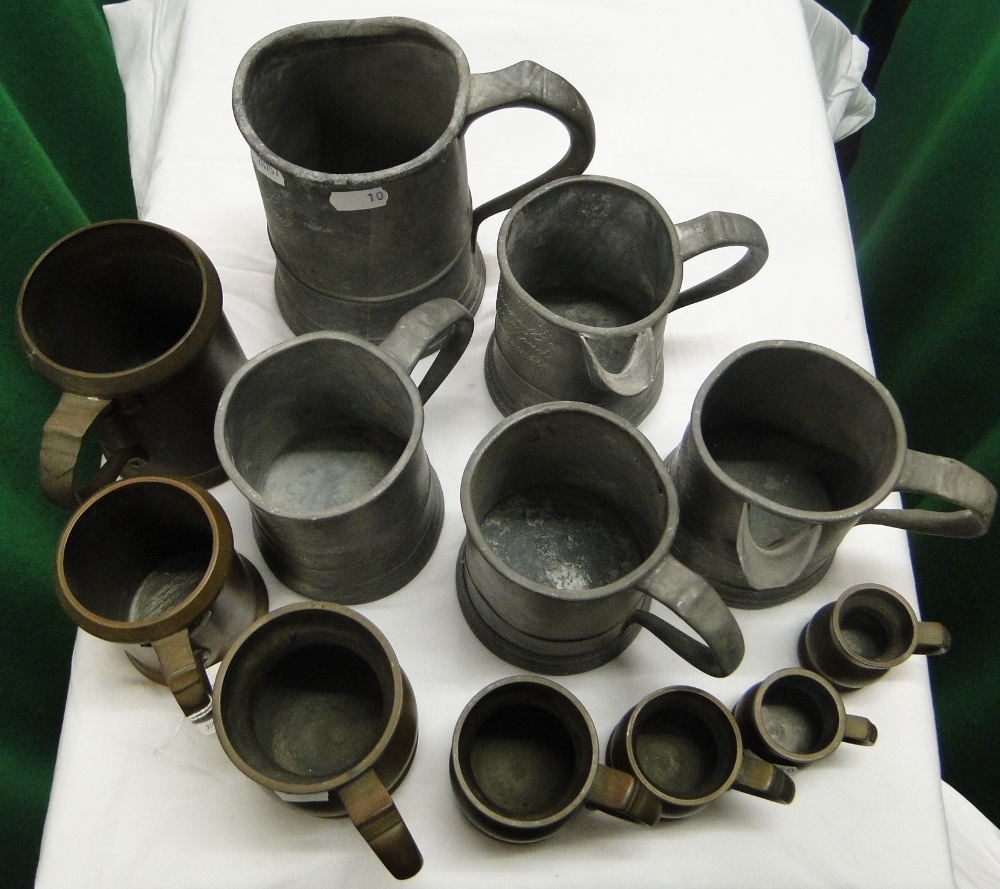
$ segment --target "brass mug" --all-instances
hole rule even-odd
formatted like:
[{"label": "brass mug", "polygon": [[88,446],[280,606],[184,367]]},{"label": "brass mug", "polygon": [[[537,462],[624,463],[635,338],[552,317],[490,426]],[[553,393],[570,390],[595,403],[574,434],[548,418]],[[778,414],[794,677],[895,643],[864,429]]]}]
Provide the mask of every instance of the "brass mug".
[{"label": "brass mug", "polygon": [[872,746],[877,738],[877,729],[867,718],[846,713],[840,694],[825,678],[809,670],[788,667],[773,673],[746,691],[734,709],[734,715],[740,728],[745,746],[765,760],[785,766],[802,767],[825,758],[834,752],[842,742],[863,746]]},{"label": "brass mug", "polygon": [[178,479],[146,476],[120,481],[98,491],[73,514],[59,539],[55,557],[55,587],[62,607],[80,628],[99,638],[122,645],[130,661],[146,677],[169,687],[186,716],[203,714],[211,699],[211,688],[204,668],[219,662],[236,637],[268,608],[268,596],[263,580],[254,565],[235,550],[230,522],[218,502],[200,486]]},{"label": "brass mug", "polygon": [[509,843],[532,843],[552,835],[584,808],[596,809],[628,821],[650,825],[660,820],[660,801],[632,777],[598,762],[600,750],[593,722],[580,702],[562,686],[542,677],[525,675],[503,678],[480,691],[464,709],[456,725],[450,755],[450,782],[463,812],[472,824],[488,835]]},{"label": "brass mug", "polygon": [[348,817],[394,878],[405,879],[419,872],[423,858],[390,795],[409,771],[417,745],[417,713],[414,692],[387,639],[371,622],[349,608],[324,602],[304,602],[277,609],[246,630],[225,656],[214,686],[215,729],[226,754],[243,773],[290,804],[322,817]]},{"label": "brass mug", "polygon": [[617,724],[608,742],[607,763],[631,774],[661,801],[663,818],[669,820],[685,818],[701,810],[731,788],[771,801],[788,805],[794,799],[795,787],[790,777],[772,764],[745,752],[740,731],[732,715],[718,699],[703,690],[686,686],[672,686],[651,693],[629,710]]},{"label": "brass mug", "polygon": [[896,591],[880,584],[860,584],[848,589],[835,601],[820,608],[801,632],[798,650],[801,664],[820,674],[842,691],[860,688],[876,681],[914,654],[931,656],[946,653],[952,644],[949,631],[939,622],[919,620],[910,604]]},{"label": "brass mug", "polygon": [[[21,347],[33,369],[62,390],[62,397],[43,428],[38,475],[44,495],[54,504],[72,510],[91,493],[118,478],[143,474],[175,476],[209,487],[226,481],[212,439],[215,410],[227,381],[246,358],[226,318],[220,279],[208,256],[184,235],[145,221],[120,220],[83,227],[53,244],[36,262],[25,278],[17,303],[17,330]],[[108,461],[81,487],[74,480],[82,441],[92,431]]]}]

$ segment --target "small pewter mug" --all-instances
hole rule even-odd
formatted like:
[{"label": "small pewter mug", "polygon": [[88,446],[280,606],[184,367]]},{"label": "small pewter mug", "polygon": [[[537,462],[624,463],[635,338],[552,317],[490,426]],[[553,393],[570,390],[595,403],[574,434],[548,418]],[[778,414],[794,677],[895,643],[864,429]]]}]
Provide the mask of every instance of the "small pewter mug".
[{"label": "small pewter mug", "polygon": [[55,557],[55,588],[62,607],[79,627],[96,637],[122,645],[130,661],[146,678],[168,686],[186,715],[199,716],[211,703],[211,688],[204,668],[219,662],[238,635],[269,608],[264,581],[252,563],[235,551],[230,521],[216,500],[198,485],[175,479],[146,476],[114,483],[96,493],[76,510],[61,535]]},{"label": "small pewter mug", "polygon": [[[473,322],[469,312],[453,300],[437,299],[416,308],[403,317],[381,347],[349,334],[321,331],[287,340],[259,354],[236,373],[222,397],[216,422],[216,444],[226,472],[250,504],[255,536],[265,561],[284,584],[308,597],[352,604],[380,599],[409,582],[427,562],[441,533],[444,511],[442,489],[422,443],[423,405],[458,361],[471,337]],[[444,337],[444,344],[417,388],[409,374],[416,362]]]},{"label": "small pewter mug", "polygon": [[816,673],[805,669],[790,668],[777,671],[747,690],[734,709],[734,715],[741,731],[745,747],[767,761],[785,766],[802,767],[825,758],[835,751],[842,742],[863,746],[872,746],[877,739],[877,729],[867,718],[846,714],[841,696],[831,683]]},{"label": "small pewter mug", "polygon": [[[768,243],[758,224],[745,216],[715,211],[676,226],[653,196],[626,181],[593,176],[576,176],[550,182],[520,200],[506,216],[498,240],[499,280],[496,323],[485,357],[485,375],[491,398],[504,415],[530,405],[560,399],[598,404],[638,424],[655,405],[663,384],[663,338],[668,312],[730,290],[754,276],[768,259]],[[747,253],[727,270],[681,293],[683,262],[708,251],[729,246],[746,246]]]},{"label": "small pewter mug", "polygon": [[912,655],[938,655],[948,651],[951,644],[950,632],[941,623],[918,620],[912,606],[896,591],[878,584],[861,584],[848,589],[835,601],[820,608],[802,631],[799,642],[799,659],[804,666],[822,675],[841,691],[856,689],[875,682]]},{"label": "small pewter mug", "polygon": [[[669,555],[678,519],[676,493],[663,465],[649,441],[629,421],[599,407],[573,402],[550,402],[520,410],[497,425],[472,453],[461,483],[461,503],[467,534],[458,559],[456,577],[459,601],[468,624],[483,644],[507,662],[538,673],[565,674],[593,669],[621,654],[643,626],[686,660],[711,675],[724,676],[736,669],[744,655],[744,641],[738,623],[712,587]],[[668,607],[702,642],[648,610],[653,599]]]},{"label": "small pewter mug", "polygon": [[[250,147],[276,259],[275,287],[279,311],[296,334],[326,328],[347,331],[379,343],[405,312],[432,298],[453,298],[475,313],[485,288],[485,264],[475,239],[481,221],[507,208],[544,181],[584,171],[595,151],[594,121],[583,97],[565,79],[529,60],[492,73],[472,74],[464,52],[451,38],[432,26],[405,17],[302,23],[264,37],[245,54],[234,79],[233,104],[237,126]],[[546,173],[472,210],[463,135],[471,122],[489,112],[513,106],[532,107],[556,116],[569,130],[570,146],[564,157]]]},{"label": "small pewter mug", "polygon": [[635,823],[652,825],[660,821],[660,801],[632,776],[598,763],[600,748],[593,722],[581,703],[563,687],[545,678],[534,676],[513,676],[488,685],[469,702],[456,724],[450,756],[450,775],[453,789],[465,816],[480,830],[497,839],[512,843],[532,843],[550,836],[584,808],[595,809]]},{"label": "small pewter mug", "polygon": [[371,622],[350,609],[328,603],[307,602],[290,605],[271,612],[243,633],[223,660],[214,687],[215,726],[224,751],[243,773],[287,802],[321,817],[348,817],[394,878],[405,879],[419,872],[423,858],[390,795],[403,780],[413,760],[417,742],[417,711],[413,690],[386,638]]},{"label": "small pewter mug", "polygon": [[707,692],[689,686],[673,686],[651,693],[628,711],[618,723],[609,739],[606,758],[610,765],[634,775],[641,784],[661,800],[663,818],[670,820],[684,818],[696,813],[730,789],[741,791],[770,801],[787,804],[794,800],[795,787],[790,777],[773,765],[745,752],[740,732],[733,717],[721,702]]},{"label": "small pewter mug", "polygon": [[[883,384],[845,357],[819,345],[793,341],[765,341],[748,345],[732,353],[711,373],[698,392],[688,426],[677,449],[665,461],[678,490],[681,518],[672,552],[681,562],[705,577],[731,606],[763,608],[792,599],[816,584],[825,575],[843,538],[856,524],[874,524],[948,537],[977,537],[988,530],[996,503],[996,489],[983,475],[956,460],[909,450],[900,411]],[[895,490],[930,495],[960,507],[952,511],[876,508]]]},{"label": "small pewter mug", "polygon": [[[17,333],[31,367],[62,390],[61,399],[43,428],[38,476],[46,498],[60,507],[74,509],[90,494],[121,476],[170,475],[211,487],[225,481],[212,438],[212,425],[219,398],[232,373],[247,360],[223,313],[221,284],[212,262],[196,244],[174,231],[145,221],[123,220],[96,224],[77,230],[54,244],[38,259],[24,280],[17,304]],[[74,480],[82,439],[91,430],[108,461],[80,491]]]}]

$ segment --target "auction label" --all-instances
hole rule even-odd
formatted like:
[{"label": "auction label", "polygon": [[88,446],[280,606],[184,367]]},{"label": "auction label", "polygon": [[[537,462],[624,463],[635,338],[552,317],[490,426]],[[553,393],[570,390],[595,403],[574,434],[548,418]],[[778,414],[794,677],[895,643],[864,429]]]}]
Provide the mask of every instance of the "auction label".
[{"label": "auction label", "polygon": [[388,193],[384,188],[378,187],[366,191],[332,192],[329,199],[332,206],[339,211],[357,211],[374,209],[385,206],[388,201]]}]

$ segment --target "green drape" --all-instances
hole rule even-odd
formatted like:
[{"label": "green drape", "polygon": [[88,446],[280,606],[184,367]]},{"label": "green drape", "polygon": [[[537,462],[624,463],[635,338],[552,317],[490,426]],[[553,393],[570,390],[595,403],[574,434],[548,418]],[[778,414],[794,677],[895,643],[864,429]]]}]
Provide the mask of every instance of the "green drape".
[{"label": "green drape", "polygon": [[[901,406],[911,448],[957,457],[1000,483],[1000,173],[1000,5],[994,0],[913,0],[899,27],[876,86],[877,108],[874,120],[864,129],[857,159],[845,185],[870,336],[878,375]],[[930,662],[944,778],[1000,825],[1000,609],[997,570],[1000,565],[1000,530],[973,542],[910,536],[921,608],[926,617],[944,622],[955,638],[951,652]]]},{"label": "green drape", "polygon": [[54,388],[29,370],[17,346],[14,331],[14,307],[21,283],[32,262],[57,238],[88,222],[136,215],[127,158],[123,94],[103,13],[93,0],[1,0],[0,5],[0,206],[4,222],[0,228],[0,371],[4,383],[0,391],[0,510],[3,532],[0,578],[3,614],[0,624],[0,829],[3,848],[2,883],[9,888],[32,885],[63,711],[75,628],[58,606],[51,585],[52,552],[67,514],[46,504],[37,482],[37,453],[41,427],[58,398]]}]

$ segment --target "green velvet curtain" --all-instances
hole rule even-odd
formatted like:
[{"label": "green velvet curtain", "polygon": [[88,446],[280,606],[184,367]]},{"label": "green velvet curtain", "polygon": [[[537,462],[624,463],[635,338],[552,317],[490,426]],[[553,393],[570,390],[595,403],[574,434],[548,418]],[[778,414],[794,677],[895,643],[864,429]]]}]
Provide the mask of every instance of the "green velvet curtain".
[{"label": "green velvet curtain", "polygon": [[75,627],[58,607],[51,585],[52,552],[68,514],[46,504],[37,482],[37,451],[41,428],[57,399],[55,388],[30,371],[17,346],[14,331],[14,308],[21,283],[32,263],[54,240],[88,222],[136,215],[128,167],[123,94],[104,17],[94,0],[0,0],[0,206],[4,220],[0,237],[0,373],[4,382],[0,390],[0,513],[3,531],[0,560],[0,652],[0,836],[3,847],[2,882],[7,887],[28,887],[33,882],[63,710]]},{"label": "green velvet curtain", "polygon": [[[876,371],[901,406],[911,448],[959,458],[1000,484],[1000,175],[1000,5],[994,0],[913,0],[901,21],[876,84],[877,112],[861,135],[858,157],[845,185]],[[910,536],[922,613],[947,625],[955,638],[952,651],[930,663],[944,778],[1000,825],[1000,602],[996,572],[1000,566],[1000,531],[995,524],[988,536],[970,542]]]}]

